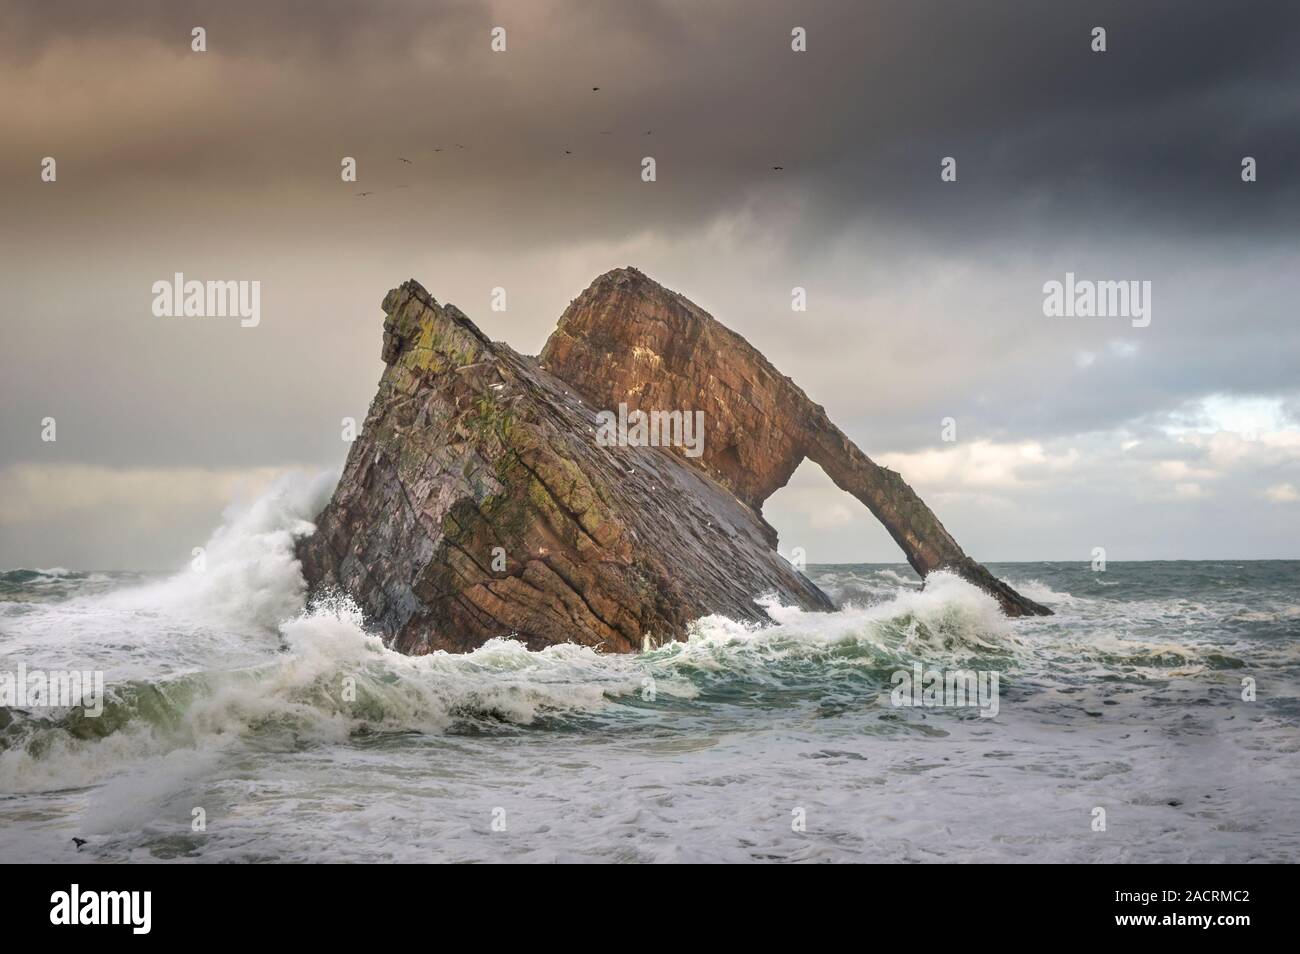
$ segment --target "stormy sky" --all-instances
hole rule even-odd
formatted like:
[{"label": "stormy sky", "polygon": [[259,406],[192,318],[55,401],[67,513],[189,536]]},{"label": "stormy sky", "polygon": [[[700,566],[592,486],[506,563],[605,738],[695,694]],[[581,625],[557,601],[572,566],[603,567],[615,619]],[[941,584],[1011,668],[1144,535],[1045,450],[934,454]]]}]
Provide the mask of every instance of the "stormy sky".
[{"label": "stormy sky", "polygon": [[[599,273],[629,263],[698,302],[789,373],[867,453],[903,472],[971,555],[986,560],[1086,560],[1102,545],[1110,558],[1300,558],[1300,7],[1292,2],[688,2],[119,2],[4,0],[0,5],[0,372],[0,565],[163,569],[180,565],[219,521],[222,507],[286,470],[316,471],[342,464],[341,417],[363,418],[380,372],[381,298],[408,276],[465,310],[490,336],[535,354],[566,305]],[[800,545],[812,562],[901,559],[872,517],[809,464],[764,509],[786,549]],[[261,282],[261,323],[154,316],[152,285],[179,272],[192,279]],[[1151,321],[1045,317],[1043,285],[1070,272],[1082,279],[1152,282]],[[357,159],[358,182],[340,180],[342,157]],[[940,181],[941,159],[956,158],[957,181]],[[807,312],[791,311],[793,287],[807,289]],[[492,288],[506,288],[507,311],[490,310]],[[1245,156],[1257,160],[1257,182],[1241,181]],[[806,29],[807,52],[791,50],[793,28]],[[206,53],[191,50],[193,27],[206,30]],[[657,181],[641,181],[645,156],[655,157]],[[44,157],[56,159],[56,181],[41,181]],[[45,417],[57,420],[57,441],[41,440]],[[505,28],[506,52],[491,50],[493,28]],[[1106,52],[1092,50],[1095,26],[1106,28]]]}]

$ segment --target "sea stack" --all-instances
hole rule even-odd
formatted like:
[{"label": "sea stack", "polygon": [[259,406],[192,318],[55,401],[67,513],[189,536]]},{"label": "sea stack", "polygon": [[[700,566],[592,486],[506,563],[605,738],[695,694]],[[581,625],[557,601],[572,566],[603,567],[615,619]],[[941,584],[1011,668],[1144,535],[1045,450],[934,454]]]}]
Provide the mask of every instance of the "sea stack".
[{"label": "sea stack", "polygon": [[[455,305],[440,304],[414,279],[389,292],[383,302],[383,376],[335,493],[298,549],[308,584],[346,591],[396,650],[409,653],[472,650],[494,636],[515,637],[534,649],[567,641],[623,653],[684,635],[690,621],[715,612],[739,620],[766,621],[763,596],[810,610],[832,610],[833,602],[776,552],[776,531],[761,518],[762,502],[785,483],[805,457],[816,461],[836,484],[863,502],[884,524],[919,574],[948,568],[994,595],[1009,616],[1051,612],[1014,591],[969,557],[899,475],[873,464],[790,379],[780,374],[754,347],[688,300],[629,267],[602,274],[569,306],[538,359],[488,339]],[[645,440],[666,436],[702,411],[703,441]],[[608,438],[613,417],[656,427],[620,428],[617,441]]]}]

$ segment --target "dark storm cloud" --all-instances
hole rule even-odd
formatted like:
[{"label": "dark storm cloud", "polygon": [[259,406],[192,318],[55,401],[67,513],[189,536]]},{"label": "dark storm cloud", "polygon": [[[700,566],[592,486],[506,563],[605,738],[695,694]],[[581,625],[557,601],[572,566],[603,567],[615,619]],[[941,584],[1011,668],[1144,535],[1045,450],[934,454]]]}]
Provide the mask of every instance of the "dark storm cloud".
[{"label": "dark storm cloud", "polygon": [[[639,225],[681,230],[740,203],[773,201],[775,165],[783,166],[777,195],[798,196],[806,211],[789,225],[793,243],[801,246],[857,225],[866,215],[945,241],[965,242],[999,233],[1032,235],[1041,230],[1295,230],[1300,192],[1285,171],[1300,165],[1300,8],[1297,4],[949,2],[767,4],[627,3],[482,4],[468,3],[53,3],[17,2],[6,36],[10,54],[29,64],[62,45],[120,44],[126,71],[144,42],[186,57],[191,25],[206,26],[217,79],[166,124],[131,123],[140,145],[91,158],[106,180],[193,176],[206,166],[215,179],[281,187],[317,152],[384,156],[398,148],[430,162],[451,137],[475,139],[476,153],[454,171],[459,184],[510,196],[525,215],[521,239],[545,209],[563,226],[616,232]],[[657,156],[663,187],[651,209],[623,184],[643,153]],[[578,207],[553,182],[564,149],[594,202]],[[957,158],[960,181],[947,191],[934,188],[941,156]],[[1244,192],[1237,172],[1245,154],[1260,160],[1260,181]],[[498,23],[511,33],[507,56],[490,53],[487,32]],[[294,79],[250,81],[250,63],[281,68]],[[810,50],[799,57],[788,51],[791,26],[807,27]],[[1091,52],[1089,30],[1107,28],[1108,52]],[[258,147],[238,154],[214,146],[251,141]]]},{"label": "dark storm cloud", "polygon": [[[1295,227],[1296,187],[1288,173],[1300,159],[1300,107],[1293,94],[1300,85],[1300,57],[1296,56],[1300,9],[1293,4],[1056,4],[1033,3],[952,4],[922,3],[890,4],[879,20],[889,27],[885,62],[865,56],[857,67],[863,95],[844,97],[837,107],[839,135],[827,151],[829,169],[817,173],[847,217],[864,205],[915,221],[951,220],[965,238],[1001,221],[1007,210],[1042,229],[1178,229],[1212,223],[1217,228]],[[939,154],[959,159],[959,199],[931,188]],[[1254,156],[1270,171],[1264,188],[1244,194],[1238,173],[1244,155]],[[836,29],[828,41],[843,58],[867,39]],[[1087,42],[1093,25],[1107,28],[1108,52],[1094,53]]]}]

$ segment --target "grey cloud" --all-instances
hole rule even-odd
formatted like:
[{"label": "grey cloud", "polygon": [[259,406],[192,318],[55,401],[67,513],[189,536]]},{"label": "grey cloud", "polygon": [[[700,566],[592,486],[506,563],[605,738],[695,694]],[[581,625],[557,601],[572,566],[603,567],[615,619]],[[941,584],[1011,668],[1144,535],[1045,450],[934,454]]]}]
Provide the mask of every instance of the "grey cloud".
[{"label": "grey cloud", "polygon": [[[1019,2],[968,5],[910,2],[809,4],[563,3],[492,7],[471,3],[135,4],[20,3],[11,42],[29,53],[94,40],[122,45],[124,70],[144,56],[128,44],[150,42],[186,71],[189,24],[210,20],[216,86],[198,86],[199,101],[163,126],[132,125],[150,147],[106,158],[105,176],[193,177],[197,167],[219,180],[279,189],[316,153],[362,152],[372,166],[399,149],[431,161],[450,136],[476,140],[473,159],[440,157],[460,185],[507,192],[527,216],[516,233],[531,241],[543,221],[614,235],[639,226],[671,230],[706,221],[726,208],[784,191],[801,196],[809,211],[789,226],[792,244],[819,243],[870,216],[936,243],[980,241],[991,231],[1006,234],[1200,229],[1295,232],[1297,188],[1285,171],[1300,161],[1295,45],[1300,7],[1263,1],[1244,8],[1171,2],[1068,5]],[[663,168],[663,186],[652,205],[624,186],[643,150],[652,147]],[[557,170],[566,148],[592,202],[575,208]],[[510,52],[496,57],[487,50],[488,29],[497,21],[514,30]],[[959,185],[935,189],[939,158],[958,157]],[[1241,155],[1258,157],[1261,181],[1244,191],[1237,175]],[[790,25],[807,26],[811,51],[797,57],[788,50]],[[1108,28],[1110,51],[1093,54],[1087,44],[1094,23]],[[257,149],[217,150],[254,137]],[[785,166],[780,187],[773,184],[772,165]],[[262,77],[254,64],[283,70]],[[221,101],[238,97],[238,113]]]}]

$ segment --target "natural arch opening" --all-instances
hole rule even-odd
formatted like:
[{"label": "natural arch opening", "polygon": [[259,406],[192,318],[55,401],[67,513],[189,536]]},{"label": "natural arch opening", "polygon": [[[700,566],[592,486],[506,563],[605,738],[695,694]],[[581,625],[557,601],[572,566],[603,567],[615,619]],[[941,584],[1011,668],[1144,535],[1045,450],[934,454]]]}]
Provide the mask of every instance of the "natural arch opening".
[{"label": "natural arch opening", "polygon": [[859,500],[835,485],[818,464],[806,457],[798,466],[785,486],[772,493],[764,502],[761,509],[764,518],[778,532],[778,551],[794,563],[799,549],[808,564],[878,564],[901,565],[909,576],[915,576],[895,542],[881,523]]}]

